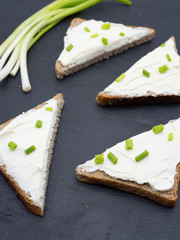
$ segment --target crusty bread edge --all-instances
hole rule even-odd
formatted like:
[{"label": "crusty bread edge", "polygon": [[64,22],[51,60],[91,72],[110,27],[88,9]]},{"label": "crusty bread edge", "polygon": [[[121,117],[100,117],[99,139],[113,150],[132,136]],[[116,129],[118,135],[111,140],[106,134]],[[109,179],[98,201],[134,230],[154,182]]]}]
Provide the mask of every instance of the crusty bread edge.
[{"label": "crusty bread edge", "polygon": [[[133,105],[152,104],[161,104],[176,103],[180,103],[180,95],[166,95],[160,94],[156,96],[155,96],[150,92],[148,92],[145,96],[137,97],[132,97],[116,95],[115,96],[108,94],[107,94],[102,91],[102,92],[99,93],[96,98],[97,103],[102,106],[118,106]],[[177,50],[175,38],[174,36],[170,37],[173,39],[175,46],[175,51],[178,52]]]},{"label": "crusty bread edge", "polygon": [[[58,60],[56,61],[55,68],[57,78],[61,79],[65,76],[72,74],[91,65],[92,64],[96,63],[104,59],[107,59],[112,56],[122,52],[128,50],[128,49],[141,44],[145,42],[149,41],[153,38],[155,34],[155,30],[150,28],[146,28],[149,29],[151,33],[144,37],[130,44],[128,44],[124,46],[109,52],[107,52],[101,55],[82,64],[75,66],[71,68],[66,67]],[[74,18],[76,19],[73,19],[70,25],[71,29],[72,28],[78,25],[87,20],[79,18]],[[137,26],[136,26],[128,26],[126,27],[137,28]]]},{"label": "crusty bread edge", "polygon": [[122,190],[128,192],[151,199],[158,203],[168,207],[172,207],[176,204],[178,197],[178,189],[180,177],[180,163],[179,163],[176,168],[177,173],[175,177],[175,182],[173,187],[171,190],[163,192],[153,190],[149,184],[139,184],[133,181],[124,180],[120,179],[116,179],[111,177],[104,172],[103,171],[87,172],[87,171],[83,169],[82,165],[79,165],[76,169],[77,180],[87,183],[96,184],[100,184],[117,189],[118,190]]},{"label": "crusty bread edge", "polygon": [[[8,181],[11,186],[17,195],[22,201],[25,205],[29,211],[37,215],[42,216],[44,212],[44,202],[43,204],[43,208],[40,208],[42,207],[36,205],[30,198],[30,197],[25,191],[21,189],[17,182],[16,182],[12,176],[7,173],[6,166],[2,165],[1,167],[0,165],[0,170]],[[64,102],[63,96],[62,94],[58,94],[52,98],[58,101],[58,106],[56,123],[55,124],[50,142],[51,142],[50,146],[48,150],[48,162],[46,168],[46,177],[44,187],[44,191],[46,192],[47,185],[49,172],[49,169],[51,161],[54,143],[56,135],[56,133],[60,117],[62,108],[63,108]],[[0,131],[11,122],[14,118],[5,123],[0,125]],[[38,109],[42,107],[48,103],[44,102],[33,109]],[[45,198],[44,201],[45,203]]]}]

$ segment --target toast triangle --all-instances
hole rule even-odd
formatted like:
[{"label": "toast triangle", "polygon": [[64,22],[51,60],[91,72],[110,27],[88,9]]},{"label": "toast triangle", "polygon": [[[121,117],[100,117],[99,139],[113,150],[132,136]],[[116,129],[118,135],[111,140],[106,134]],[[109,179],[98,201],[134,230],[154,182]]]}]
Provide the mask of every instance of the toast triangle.
[{"label": "toast triangle", "polygon": [[[108,149],[104,153],[104,162],[99,164],[95,164],[95,158],[92,159],[83,164],[79,165],[76,169],[76,173],[78,180],[86,183],[107,185],[107,186],[146,197],[163,205],[171,207],[176,204],[178,197],[178,188],[180,177],[180,150],[179,146],[180,142],[180,117],[179,119],[171,121],[168,124],[164,125],[164,129],[161,133],[156,134],[151,130],[135,136],[131,138],[133,142],[133,149],[127,151],[125,140]],[[146,150],[149,152],[141,161],[137,162],[134,158]],[[115,155],[118,159],[117,163],[113,165],[108,156],[110,152]],[[168,142],[168,136],[171,131],[173,134],[173,140]]]},{"label": "toast triangle", "polygon": [[[138,61],[128,70],[124,73],[111,84],[102,91],[97,95],[96,99],[99,104],[103,106],[130,105],[150,104],[173,103],[180,103],[180,57],[177,52],[175,38],[171,37],[171,38],[154,50],[143,57]],[[144,70],[151,74],[148,76],[143,73]],[[166,69],[163,70],[164,66]],[[124,76],[124,78],[120,78]]]},{"label": "toast triangle", "polygon": [[[144,27],[128,26],[121,24],[107,23],[110,24],[110,28],[105,30],[101,28],[103,24],[108,24],[101,21],[91,20],[87,20],[79,18],[75,18],[71,23],[70,28],[68,28],[66,35],[64,39],[64,48],[56,62],[55,69],[57,77],[60,79],[68,75],[87,67],[92,64],[108,58],[119,53],[135,46],[141,44],[150,40],[154,37],[155,33],[154,29]],[[107,42],[105,46],[102,41],[103,38],[105,38]],[[67,49],[68,46],[71,46],[71,49]]]},{"label": "toast triangle", "polygon": [[[5,123],[0,126],[0,169],[9,182],[12,187],[28,209],[28,210],[37,215],[42,216],[44,211],[45,199],[47,184],[54,143],[58,126],[59,120],[64,103],[62,94],[58,94],[48,101],[26,112],[21,114]],[[17,147],[14,151],[8,146],[9,142],[17,143]],[[25,153],[25,150],[33,145],[37,148],[28,154]],[[42,126],[35,125],[38,120],[41,120]]]}]

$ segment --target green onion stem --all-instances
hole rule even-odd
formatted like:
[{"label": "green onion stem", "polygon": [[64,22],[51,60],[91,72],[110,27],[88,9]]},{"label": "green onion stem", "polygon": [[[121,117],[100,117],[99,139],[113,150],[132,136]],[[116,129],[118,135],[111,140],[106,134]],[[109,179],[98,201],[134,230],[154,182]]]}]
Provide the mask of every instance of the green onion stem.
[{"label": "green onion stem", "polygon": [[[37,42],[39,38],[43,36],[46,32],[56,25],[57,23],[61,21],[61,18],[60,20],[53,23],[49,25],[37,34],[31,41],[28,47],[28,50]],[[10,75],[14,77],[17,73],[19,69],[20,65],[20,60],[18,57],[18,59],[15,66],[14,67],[10,73]]]},{"label": "green onion stem", "polygon": [[27,65],[27,55],[28,47],[32,38],[36,35],[36,33],[40,30],[45,26],[47,25],[48,21],[49,20],[43,20],[32,29],[25,38],[22,44],[20,54],[20,62],[21,78],[23,91],[27,92],[31,90],[31,87],[28,74]]}]

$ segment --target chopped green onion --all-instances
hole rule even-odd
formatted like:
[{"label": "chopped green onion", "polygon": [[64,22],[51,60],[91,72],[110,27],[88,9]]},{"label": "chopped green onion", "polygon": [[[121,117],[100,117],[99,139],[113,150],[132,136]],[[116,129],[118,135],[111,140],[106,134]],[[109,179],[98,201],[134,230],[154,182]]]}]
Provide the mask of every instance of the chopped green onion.
[{"label": "chopped green onion", "polygon": [[122,32],[118,35],[123,36],[124,36],[126,35]]},{"label": "chopped green onion", "polygon": [[36,128],[41,128],[42,126],[42,121],[40,120],[38,120],[35,125]]},{"label": "chopped green onion", "polygon": [[49,111],[53,111],[53,108],[51,107],[46,107],[46,109],[44,110]]},{"label": "chopped green onion", "polygon": [[164,129],[164,125],[162,124],[158,125],[153,127],[153,132],[156,134],[161,133]]},{"label": "chopped green onion", "polygon": [[169,62],[171,62],[171,59],[169,54],[166,54],[166,57]]},{"label": "chopped green onion", "polygon": [[24,153],[28,155],[29,154],[33,152],[34,150],[35,152],[36,147],[33,145],[27,149],[23,152],[26,152]]},{"label": "chopped green onion", "polygon": [[139,155],[135,157],[136,162],[139,162],[140,161],[149,155],[149,152],[146,150],[140,154]]},{"label": "chopped green onion", "polygon": [[173,139],[173,132],[170,132],[168,136],[168,141],[172,141]]},{"label": "chopped green onion", "polygon": [[111,26],[111,24],[109,23],[104,23],[103,25],[102,23],[101,29],[106,30],[108,30]]},{"label": "chopped green onion", "polygon": [[126,73],[122,73],[116,80],[116,82],[120,82],[123,78],[124,79],[126,75],[124,74]]},{"label": "chopped green onion", "polygon": [[126,150],[130,150],[133,149],[133,140],[132,139],[128,139],[127,141],[126,139]]},{"label": "chopped green onion", "polygon": [[12,141],[11,140],[8,144],[9,148],[14,151],[17,147],[17,144]]},{"label": "chopped green onion", "polygon": [[164,65],[160,67],[159,66],[159,71],[161,74],[165,72],[169,69],[167,66],[168,65]]},{"label": "chopped green onion", "polygon": [[74,46],[71,44],[69,44],[66,48],[67,51],[70,51]]},{"label": "chopped green onion", "polygon": [[97,154],[99,155],[95,155],[95,163],[98,164],[102,164],[104,161],[104,154]]},{"label": "chopped green onion", "polygon": [[165,45],[165,43],[163,43],[159,46],[162,47],[166,46]]},{"label": "chopped green onion", "polygon": [[97,33],[92,35],[91,34],[90,38],[95,38],[99,36],[99,34]]},{"label": "chopped green onion", "polygon": [[118,160],[118,158],[111,152],[109,152],[107,156],[112,162],[114,164],[116,164]]},{"label": "chopped green onion", "polygon": [[150,76],[150,74],[147,70],[143,69],[143,71],[142,71],[145,76],[149,78]]},{"label": "chopped green onion", "polygon": [[87,27],[83,28],[88,32],[90,32],[90,29]]},{"label": "chopped green onion", "polygon": [[108,45],[108,39],[103,37],[102,39],[102,43],[106,46]]}]

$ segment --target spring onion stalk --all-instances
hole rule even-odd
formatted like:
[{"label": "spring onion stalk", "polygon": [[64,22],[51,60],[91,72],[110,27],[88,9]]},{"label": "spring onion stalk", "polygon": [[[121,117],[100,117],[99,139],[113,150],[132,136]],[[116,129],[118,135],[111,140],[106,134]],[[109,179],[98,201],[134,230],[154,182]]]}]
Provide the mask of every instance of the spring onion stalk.
[{"label": "spring onion stalk", "polygon": [[[65,18],[73,14],[77,13],[105,0],[56,0],[51,3],[38,11],[18,26],[13,32],[0,46],[0,82],[9,75],[15,76],[20,68],[21,78],[23,91],[27,92],[31,90],[31,86],[28,73],[27,66],[27,52],[38,40],[42,36],[53,27]],[[127,0],[114,0],[120,2],[121,2],[127,5],[131,6],[131,1]]]}]

